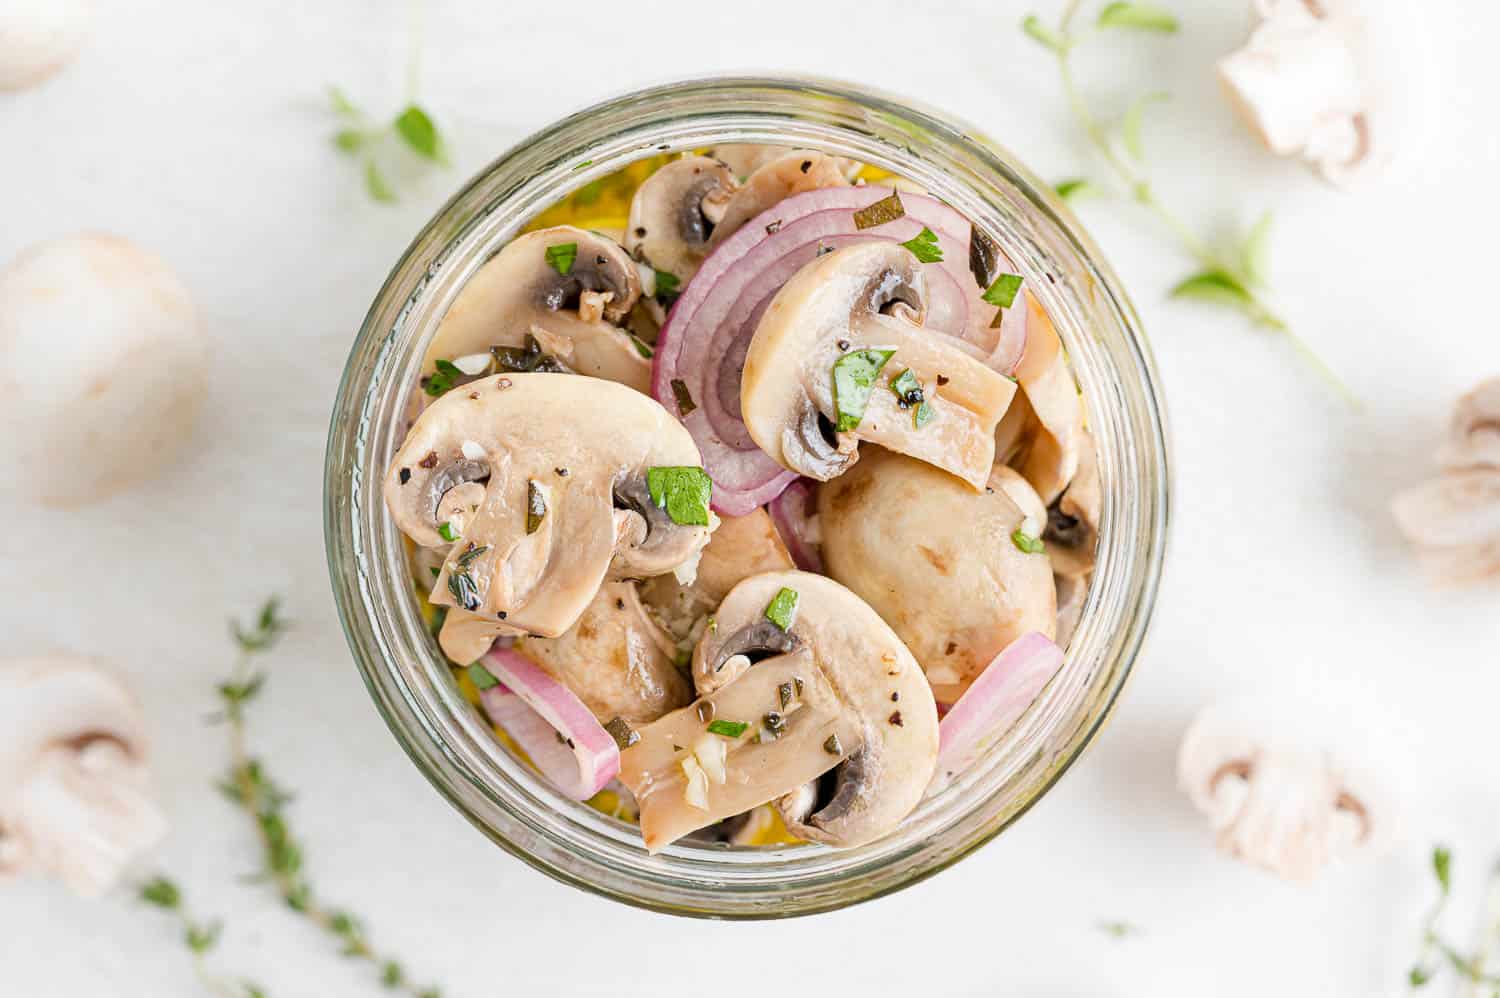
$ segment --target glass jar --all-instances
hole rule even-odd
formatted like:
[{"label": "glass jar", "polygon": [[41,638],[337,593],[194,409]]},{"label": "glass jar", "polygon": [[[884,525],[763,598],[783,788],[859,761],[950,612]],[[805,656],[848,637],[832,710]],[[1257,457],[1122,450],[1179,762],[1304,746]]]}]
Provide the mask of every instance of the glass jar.
[{"label": "glass jar", "polygon": [[[326,542],[333,587],[354,658],[378,707],[397,739],[436,788],[498,845],[558,880],[631,904],[678,914],[728,918],[782,917],[834,909],[890,892],[941,870],[992,838],[1036,802],[1079,756],[1109,715],[1142,645],[1157,590],[1166,537],[1169,491],[1167,447],[1153,364],[1135,313],[1099,251],[1055,195],[998,144],[938,113],[850,85],[809,79],[715,78],[661,86],[605,102],[551,125],[505,153],[455,196],[412,242],[378,295],[355,341],[334,406],[325,471]],[[413,596],[401,536],[381,502],[382,475],[403,437],[426,343],[454,297],[477,268],[537,214],[574,190],[646,156],[729,143],[776,143],[817,149],[880,166],[924,186],[995,237],[1053,318],[1080,384],[1096,445],[1103,496],[1098,567],[1062,670],[1001,746],[912,813],[895,834],[848,851],[808,845],[737,849],[684,841],[648,856],[635,828],[558,795],[502,745],[457,688]]]}]

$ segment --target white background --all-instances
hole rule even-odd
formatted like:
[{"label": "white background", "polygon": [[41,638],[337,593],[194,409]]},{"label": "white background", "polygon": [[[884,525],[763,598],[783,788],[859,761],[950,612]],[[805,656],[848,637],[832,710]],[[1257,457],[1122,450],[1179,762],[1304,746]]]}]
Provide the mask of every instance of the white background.
[{"label": "white background", "polygon": [[[1495,319],[1500,12],[1490,3],[1396,5],[1413,32],[1435,23],[1442,95],[1430,108],[1439,125],[1407,182],[1355,196],[1333,192],[1294,165],[1268,159],[1235,124],[1212,79],[1212,62],[1244,37],[1244,4],[1177,2],[1185,28],[1177,38],[1098,37],[1079,54],[1085,86],[1111,111],[1143,89],[1171,90],[1145,131],[1158,189],[1200,228],[1222,235],[1276,208],[1272,280],[1287,315],[1367,403],[1358,413],[1337,401],[1284,344],[1221,312],[1163,298],[1189,265],[1130,204],[1092,201],[1079,210],[1132,291],[1154,342],[1174,425],[1177,477],[1172,549],[1151,641],[1113,724],[1055,791],[1008,833],[954,869],[888,899],[814,919],[775,924],[711,924],[637,912],[555,884],[490,846],[439,799],[395,746],[358,681],[335,618],[323,561],[320,485],[326,419],[347,346],[391,262],[452,189],[493,155],[551,119],[611,93],[673,76],[747,68],[824,73],[912,94],[976,123],[1050,178],[1093,165],[1063,109],[1049,59],[1016,30],[1025,6],[1009,2],[839,2],[532,4],[433,0],[427,14],[420,95],[452,138],[457,165],[404,188],[396,207],[368,202],[351,165],[331,149],[323,88],[333,82],[383,114],[403,100],[408,14],[397,0],[265,0],[261,4],[148,1],[102,7],[82,59],[41,89],[0,97],[0,260],[35,241],[88,228],[118,232],[167,257],[194,292],[214,348],[212,395],[187,460],[137,491],[68,517],[0,499],[3,655],[60,648],[109,657],[134,677],[159,735],[157,773],[174,832],[151,863],[174,873],[198,910],[227,919],[216,966],[254,976],[275,996],[370,994],[373,980],[258,888],[236,882],[255,862],[251,830],[209,787],[225,761],[221,731],[202,724],[229,653],[223,621],[279,591],[296,622],[251,721],[253,746],[299,795],[291,809],[317,889],[365,915],[373,939],[451,995],[726,995],[787,986],[808,994],[897,993],[1052,996],[1371,995],[1399,992],[1431,890],[1424,863],[1434,838],[1454,843],[1461,891],[1449,925],[1468,938],[1484,872],[1500,850],[1500,789],[1493,778],[1500,644],[1496,592],[1440,593],[1423,584],[1385,509],[1393,491],[1426,475],[1452,399],[1483,375],[1500,373],[1500,328]],[[1297,888],[1220,858],[1173,781],[1174,746],[1194,710],[1223,692],[1259,691],[1290,698],[1303,686],[1335,691],[1340,713],[1386,712],[1381,741],[1413,774],[1407,838],[1390,856]],[[120,897],[87,903],[46,882],[0,887],[0,995],[186,996],[201,993],[170,923]],[[1099,920],[1127,920],[1140,932],[1120,941],[1098,930]]]}]

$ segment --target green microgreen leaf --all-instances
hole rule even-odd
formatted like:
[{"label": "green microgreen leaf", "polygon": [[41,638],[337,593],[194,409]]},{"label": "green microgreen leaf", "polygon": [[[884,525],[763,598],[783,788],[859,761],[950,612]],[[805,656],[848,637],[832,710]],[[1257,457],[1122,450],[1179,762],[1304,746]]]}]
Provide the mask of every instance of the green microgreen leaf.
[{"label": "green microgreen leaf", "polygon": [[1101,11],[1097,24],[1102,27],[1117,27],[1166,33],[1175,33],[1179,26],[1178,18],[1169,10],[1157,4],[1146,2],[1111,2]]},{"label": "green microgreen leaf", "polygon": [[386,180],[382,172],[371,158],[365,163],[364,178],[366,189],[370,196],[378,202],[389,203],[397,200],[395,193]]},{"label": "green microgreen leaf", "polygon": [[649,468],[647,474],[648,491],[653,504],[666,510],[670,519],[679,525],[708,526],[713,481],[702,468],[691,466],[677,467],[667,466]]},{"label": "green microgreen leaf", "polygon": [[911,252],[921,263],[933,263],[940,262],[944,259],[942,250],[938,242],[936,234],[931,230],[924,226],[917,236],[901,244],[905,248]]},{"label": "green microgreen leaf", "polygon": [[419,106],[412,104],[403,109],[393,121],[397,133],[408,147],[427,159],[440,162],[444,159],[440,135],[430,116]]},{"label": "green microgreen leaf", "polygon": [[1102,192],[1092,181],[1084,178],[1069,178],[1056,184],[1055,189],[1060,197],[1071,202],[1101,196]]},{"label": "green microgreen leaf", "polygon": [[707,726],[708,732],[728,738],[738,738],[749,728],[749,724],[745,722],[717,719],[710,722]]},{"label": "green microgreen leaf", "polygon": [[799,593],[794,589],[782,587],[764,610],[764,616],[783,631],[788,631],[795,621],[799,600]]},{"label": "green microgreen leaf", "polygon": [[528,535],[534,533],[539,529],[546,517],[548,510],[545,491],[535,480],[528,480],[527,487],[527,504],[526,531]]},{"label": "green microgreen leaf", "polygon": [[1263,286],[1267,283],[1268,273],[1269,239],[1274,215],[1269,211],[1265,211],[1247,235],[1240,251],[1241,265],[1246,277],[1254,284]]},{"label": "green microgreen leaf", "polygon": [[1140,132],[1145,109],[1149,104],[1165,102],[1169,99],[1169,95],[1163,92],[1155,92],[1140,96],[1130,104],[1121,121],[1120,132],[1123,144],[1131,156],[1139,162],[1144,156]]},{"label": "green microgreen leaf", "polygon": [[1023,282],[1022,276],[1011,274],[1000,274],[981,296],[983,301],[1004,309],[1011,308]]},{"label": "green microgreen leaf", "polygon": [[1035,41],[1057,54],[1061,55],[1066,52],[1069,47],[1069,41],[1060,34],[1042,22],[1040,18],[1034,14],[1026,16],[1022,22],[1022,30]]},{"label": "green microgreen leaf", "polygon": [[482,691],[498,686],[500,681],[480,662],[476,661],[468,666],[466,671],[468,676],[476,688]]},{"label": "green microgreen leaf", "polygon": [[1016,548],[1026,554],[1040,554],[1046,549],[1043,541],[1026,533],[1020,527],[1012,533],[1011,538]]},{"label": "green microgreen leaf", "polygon": [[569,274],[576,259],[578,248],[576,242],[568,242],[547,247],[545,251],[546,262],[562,275]]},{"label": "green microgreen leaf", "polygon": [[836,429],[840,432],[852,431],[858,427],[866,410],[873,387],[879,374],[894,353],[895,349],[863,349],[844,354],[833,365],[834,398],[836,413]]},{"label": "green microgreen leaf", "polygon": [[853,219],[857,230],[868,229],[897,220],[906,214],[898,192],[893,190],[888,196],[854,212]]},{"label": "green microgreen leaf", "polygon": [[450,522],[445,521],[438,526],[438,533],[443,540],[451,543],[457,541],[459,535],[454,530]]}]

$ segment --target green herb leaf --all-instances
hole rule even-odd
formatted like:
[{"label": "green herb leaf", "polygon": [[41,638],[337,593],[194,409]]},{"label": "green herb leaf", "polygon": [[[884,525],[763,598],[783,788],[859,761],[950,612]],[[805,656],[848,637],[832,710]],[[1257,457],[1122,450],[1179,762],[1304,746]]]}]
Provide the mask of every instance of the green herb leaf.
[{"label": "green herb leaf", "polygon": [[794,622],[799,602],[799,593],[794,589],[782,587],[765,609],[764,616],[783,631],[788,631]]},{"label": "green herb leaf", "polygon": [[911,252],[921,263],[934,263],[943,261],[943,252],[933,231],[924,226],[917,236],[900,244]]},{"label": "green herb leaf", "polygon": [[445,359],[437,359],[435,363],[434,373],[426,378],[423,383],[423,389],[429,396],[438,397],[444,394],[452,388],[458,379],[464,376],[462,371],[450,361]]},{"label": "green herb leaf", "polygon": [[464,570],[450,572],[448,577],[447,588],[460,607],[467,610],[473,611],[478,609],[482,601],[477,587],[471,576]]},{"label": "green herb leaf", "polygon": [[357,128],[346,128],[338,131],[333,138],[336,147],[345,152],[356,152],[363,146],[365,139],[365,133]]},{"label": "green herb leaf", "polygon": [[340,88],[330,85],[328,89],[328,94],[333,111],[337,114],[349,116],[359,116],[362,112],[347,97]]},{"label": "green herb leaf", "polygon": [[655,293],[657,297],[668,297],[677,295],[680,290],[680,279],[674,274],[660,270],[655,270]]},{"label": "green herb leaf", "polygon": [[526,531],[528,535],[534,533],[539,529],[546,517],[548,510],[545,490],[533,480],[528,480],[527,487],[527,508]]},{"label": "green herb leaf", "polygon": [[905,211],[898,192],[893,190],[890,195],[854,212],[853,217],[857,230],[863,230],[893,221],[905,216]]},{"label": "green herb leaf", "polygon": [[381,983],[387,988],[394,989],[404,982],[404,973],[400,964],[394,961],[388,961],[383,964],[381,974]]},{"label": "green herb leaf", "polygon": [[179,907],[181,899],[180,889],[173,882],[164,877],[159,876],[144,884],[140,889],[140,898],[147,903],[169,910],[174,910]]},{"label": "green herb leaf", "polygon": [[1100,931],[1113,938],[1120,939],[1136,934],[1137,930],[1131,923],[1120,921],[1104,921],[1097,924]]},{"label": "green herb leaf", "polygon": [[1411,988],[1420,988],[1427,984],[1432,978],[1432,971],[1420,965],[1416,965],[1411,968],[1408,974],[1408,983]]},{"label": "green herb leaf", "polygon": [[1060,55],[1066,52],[1069,47],[1067,39],[1043,23],[1040,18],[1033,14],[1026,17],[1022,22],[1022,30],[1031,38],[1055,53]]},{"label": "green herb leaf", "polygon": [[745,722],[717,719],[710,722],[707,726],[708,732],[728,738],[738,738],[748,729],[749,724]]},{"label": "green herb leaf", "polygon": [[1245,311],[1250,310],[1254,304],[1252,296],[1239,280],[1222,270],[1207,270],[1191,276],[1178,284],[1170,292],[1171,297],[1229,306]]},{"label": "green herb leaf", "polygon": [[691,466],[677,467],[668,466],[649,468],[647,474],[648,491],[652,502],[660,508],[664,508],[673,522],[682,525],[705,526],[709,525],[709,510],[712,492],[712,480],[702,468]]},{"label": "green herb leaf", "polygon": [[184,932],[184,939],[190,949],[195,953],[201,954],[208,951],[217,943],[221,930],[221,926],[218,922],[207,925],[188,924]]},{"label": "green herb leaf", "polygon": [[1432,854],[1432,866],[1442,891],[1445,895],[1449,892],[1451,885],[1451,865],[1452,857],[1451,850],[1445,846],[1436,846]]},{"label": "green herb leaf", "polygon": [[473,546],[471,542],[471,546],[457,559],[457,565],[461,568],[466,568],[481,556],[490,549],[488,545],[478,546]]},{"label": "green herb leaf", "polygon": [[1027,554],[1039,554],[1045,550],[1045,545],[1040,539],[1027,534],[1019,527],[1012,533],[1011,538],[1016,548]]},{"label": "green herb leaf", "polygon": [[1140,133],[1144,111],[1149,104],[1163,102],[1169,99],[1169,95],[1163,92],[1144,94],[1131,103],[1122,120],[1120,130],[1123,144],[1132,157],[1138,161],[1143,159],[1143,150]]},{"label": "green herb leaf", "polygon": [[1266,211],[1248,233],[1240,252],[1242,267],[1247,278],[1254,284],[1263,286],[1267,283],[1268,269],[1269,239],[1273,218],[1271,211]]},{"label": "green herb leaf", "polygon": [[1018,275],[1010,274],[1000,274],[981,296],[983,301],[1004,309],[1012,307],[1016,297],[1023,283],[1023,278]]},{"label": "green herb leaf", "polygon": [[913,421],[915,429],[921,429],[930,422],[935,416],[935,410],[930,402],[924,401],[917,406],[913,416]]},{"label": "green herb leaf", "polygon": [[869,399],[878,375],[894,353],[895,349],[863,349],[842,355],[833,365],[834,400],[837,415],[835,428],[840,432],[849,432],[858,427],[868,406]]},{"label": "green herb leaf", "polygon": [[437,129],[430,117],[422,108],[414,104],[405,108],[394,120],[394,125],[398,134],[409,147],[423,157],[440,162],[444,159],[441,140]]},{"label": "green herb leaf", "polygon": [[370,196],[378,202],[389,203],[397,200],[395,193],[372,158],[366,162],[364,173],[365,186]]},{"label": "green herb leaf", "polygon": [[640,356],[647,359],[654,357],[654,348],[646,343],[633,333],[627,333],[632,344]]},{"label": "green herb leaf", "polygon": [[682,379],[672,379],[670,384],[681,416],[685,417],[697,408],[688,388]]},{"label": "green herb leaf", "polygon": [[1102,193],[1099,188],[1090,181],[1084,178],[1070,178],[1060,182],[1054,187],[1059,196],[1068,201],[1076,201],[1088,198],[1101,196]]},{"label": "green herb leaf", "polygon": [[284,630],[286,626],[279,616],[280,598],[273,596],[268,598],[261,608],[252,627],[246,628],[237,621],[231,619],[230,632],[242,651],[247,654],[263,651],[272,646]]},{"label": "green herb leaf", "polygon": [[499,685],[499,681],[481,662],[477,661],[467,667],[467,674],[474,686],[481,691],[489,689]]},{"label": "green herb leaf", "polygon": [[1111,2],[1101,11],[1097,23],[1102,27],[1118,27],[1167,33],[1175,33],[1179,26],[1178,20],[1172,12],[1156,4],[1147,2]]},{"label": "green herb leaf", "polygon": [[890,388],[902,402],[909,405],[922,399],[922,386],[912,370],[908,367],[898,376],[890,381]]},{"label": "green herb leaf", "polygon": [[452,528],[451,523],[445,521],[438,526],[438,533],[443,540],[449,542],[454,542],[458,539],[458,535]]},{"label": "green herb leaf", "polygon": [[545,251],[546,261],[559,273],[565,275],[569,274],[576,259],[578,248],[576,242],[570,242],[549,246]]}]

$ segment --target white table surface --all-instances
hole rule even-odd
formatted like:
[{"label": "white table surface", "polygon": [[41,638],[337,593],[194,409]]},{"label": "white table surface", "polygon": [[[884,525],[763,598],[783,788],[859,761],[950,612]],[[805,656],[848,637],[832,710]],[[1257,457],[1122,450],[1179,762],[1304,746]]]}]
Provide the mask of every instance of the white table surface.
[{"label": "white table surface", "polygon": [[[1500,372],[1500,331],[1493,314],[1500,138],[1499,10],[1465,0],[1463,23],[1439,37],[1442,125],[1416,175],[1399,187],[1349,197],[1260,152],[1234,123],[1211,78],[1212,61],[1243,37],[1244,4],[1195,2],[1178,38],[1101,40],[1082,55],[1093,92],[1171,90],[1146,130],[1161,189],[1201,226],[1222,231],[1278,209],[1272,275],[1287,315],[1368,403],[1357,413],[1334,400],[1285,345],[1229,315],[1163,298],[1188,265],[1129,204],[1085,203],[1080,212],[1126,281],[1152,335],[1175,428],[1177,518],[1153,637],[1111,727],[1058,787],[1007,834],[952,870],[887,899],[813,919],[774,924],[714,924],[641,913],[556,884],[492,847],[441,801],[398,749],[360,686],[335,617],[323,561],[320,486],[326,416],[352,333],[394,258],[450,191],[494,154],[550,119],[607,95],[666,77],[749,68],[818,72],[907,92],[976,122],[1049,177],[1079,173],[1084,153],[1044,54],[1020,37],[1016,2],[913,3],[767,0],[734,8],[651,0],[538,5],[432,0],[421,94],[453,138],[457,165],[410,188],[398,206],[373,205],[331,145],[322,88],[333,82],[382,112],[401,101],[408,27],[397,0],[265,0],[261,3],[101,2],[96,33],[78,63],[40,89],[0,98],[0,260],[35,241],[87,228],[116,231],[166,256],[193,290],[215,347],[211,398],[187,459],[155,482],[73,516],[0,500],[4,655],[58,648],[113,658],[135,679],[158,733],[158,778],[174,831],[153,861],[180,878],[198,909],[227,919],[216,965],[256,976],[273,995],[356,995],[379,989],[261,890],[236,882],[254,863],[250,829],[208,786],[224,764],[222,733],[201,723],[229,654],[223,621],[279,591],[298,626],[269,663],[274,676],[251,724],[254,747],[299,795],[291,809],[317,888],[365,915],[373,938],[451,995],[726,995],[785,981],[798,991],[1049,996],[1370,995],[1398,992],[1431,890],[1424,862],[1435,837],[1454,843],[1461,893],[1452,928],[1468,936],[1482,872],[1500,849],[1500,790],[1492,777],[1500,667],[1496,593],[1434,593],[1420,579],[1385,510],[1393,491],[1426,475],[1452,399],[1482,375]],[[1417,777],[1406,841],[1388,858],[1294,887],[1220,858],[1173,780],[1174,748],[1193,711],[1222,692],[1293,692],[1306,684],[1346,689],[1394,714],[1387,737]],[[119,898],[89,902],[34,880],[0,888],[0,996],[198,995],[184,947],[166,921]],[[1404,15],[1455,24],[1460,0],[1433,1]],[[1098,931],[1099,920],[1127,920],[1141,931],[1122,941]]]}]

